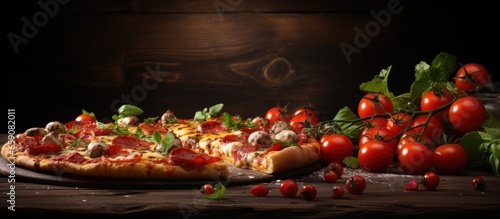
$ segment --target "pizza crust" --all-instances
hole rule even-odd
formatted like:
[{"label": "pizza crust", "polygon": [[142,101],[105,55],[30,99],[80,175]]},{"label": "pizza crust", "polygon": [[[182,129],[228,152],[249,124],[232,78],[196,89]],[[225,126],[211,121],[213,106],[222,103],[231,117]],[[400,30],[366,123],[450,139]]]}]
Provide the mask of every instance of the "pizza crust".
[{"label": "pizza crust", "polygon": [[143,162],[131,163],[119,162],[115,163],[107,161],[98,163],[89,163],[81,164],[64,161],[54,161],[49,158],[41,156],[36,156],[25,154],[21,152],[17,152],[13,155],[10,154],[10,145],[4,143],[1,153],[4,158],[10,161],[14,161],[18,166],[32,170],[48,172],[63,176],[65,174],[96,177],[121,178],[136,179],[152,179],[175,180],[225,179],[229,177],[229,169],[227,164],[223,161],[215,162],[200,166],[185,167],[176,165],[171,165],[164,163],[154,163],[143,159]]},{"label": "pizza crust", "polygon": [[320,158],[320,145],[318,141],[311,137],[308,141],[299,147],[295,146],[290,146],[279,151],[272,151],[264,157],[260,168],[265,172],[271,174],[291,170],[306,166],[313,163],[317,162]]}]

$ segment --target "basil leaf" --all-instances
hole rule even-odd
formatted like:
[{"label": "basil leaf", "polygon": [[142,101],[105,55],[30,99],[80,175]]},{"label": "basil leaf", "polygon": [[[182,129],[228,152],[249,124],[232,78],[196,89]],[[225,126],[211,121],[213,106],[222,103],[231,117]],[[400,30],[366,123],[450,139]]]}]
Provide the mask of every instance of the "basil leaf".
[{"label": "basil leaf", "polygon": [[124,104],[126,105],[122,105],[118,110],[118,112],[121,117],[134,116],[141,115],[143,112],[143,110],[136,106],[131,105],[129,104]]},{"label": "basil leaf", "polygon": [[208,195],[204,195],[204,198],[211,199],[213,200],[221,198],[225,192],[226,189],[224,185],[220,182],[218,182],[215,186],[215,193]]},{"label": "basil leaf", "polygon": [[161,141],[163,152],[167,153],[174,147],[172,147],[174,143],[175,137],[173,133],[171,132],[167,132],[163,140]]}]

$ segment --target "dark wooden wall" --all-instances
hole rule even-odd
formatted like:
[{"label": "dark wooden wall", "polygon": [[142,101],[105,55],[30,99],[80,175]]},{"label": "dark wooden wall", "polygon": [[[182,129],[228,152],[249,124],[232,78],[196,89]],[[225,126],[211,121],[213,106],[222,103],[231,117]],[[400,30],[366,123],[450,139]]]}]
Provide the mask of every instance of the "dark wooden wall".
[{"label": "dark wooden wall", "polygon": [[[498,50],[498,39],[493,33],[497,26],[498,16],[494,13],[484,13],[494,7],[489,3],[474,1],[470,3],[396,0],[375,1],[363,0],[343,1],[253,0],[193,0],[160,1],[156,0],[131,1],[117,0],[68,0],[64,1],[46,0],[48,11],[34,1],[20,1],[5,3],[3,33],[4,81],[3,94],[5,107],[16,110],[16,126],[19,132],[31,126],[42,126],[52,120],[72,120],[84,109],[93,112],[102,120],[110,119],[122,103],[132,103],[146,110],[145,117],[161,115],[166,109],[172,109],[180,117],[192,117],[196,111],[218,103],[225,103],[224,111],[248,117],[263,115],[267,109],[277,104],[284,105],[289,102],[294,105],[310,103],[325,118],[332,118],[339,109],[345,106],[355,109],[360,97],[359,84],[369,80],[382,69],[393,65],[389,87],[396,93],[407,92],[414,74],[414,66],[422,60],[430,62],[438,52],[445,51],[457,55],[462,62],[481,62],[493,72],[498,70],[496,55],[485,55]],[[349,61],[341,49],[342,43],[355,46],[357,37],[356,27],[366,32],[366,26],[373,25],[368,40],[358,42],[359,53],[350,54]],[[32,22],[34,17],[40,18],[36,31],[25,38],[26,19]],[[9,37],[14,34],[28,41],[14,47]],[[384,25],[373,16],[372,11],[386,21]],[[46,21],[41,17],[44,12],[47,17]]]}]

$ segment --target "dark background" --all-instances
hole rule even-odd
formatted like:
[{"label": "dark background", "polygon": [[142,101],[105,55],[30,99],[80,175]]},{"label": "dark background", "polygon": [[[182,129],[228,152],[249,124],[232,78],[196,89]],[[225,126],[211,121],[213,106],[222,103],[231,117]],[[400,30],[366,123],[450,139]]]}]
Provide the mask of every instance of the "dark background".
[{"label": "dark background", "polygon": [[[290,103],[294,106],[310,103],[322,118],[332,118],[341,107],[348,106],[355,110],[362,94],[358,88],[361,83],[369,80],[382,69],[392,65],[389,87],[396,94],[408,92],[414,76],[414,66],[421,61],[430,62],[441,51],[456,55],[462,63],[475,62],[483,64],[491,73],[494,81],[498,81],[497,49],[499,40],[496,34],[498,15],[490,1],[371,1],[367,0],[341,1],[255,0],[165,1],[73,0],[54,8],[53,1],[45,1],[54,17],[35,1],[9,1],[3,3],[2,36],[3,81],[2,92],[4,109],[15,109],[17,132],[55,120],[66,122],[75,118],[84,109],[95,114],[99,120],[108,121],[122,103],[131,103],[145,110],[143,117],[159,116],[169,108],[178,116],[191,118],[197,110],[224,102],[224,111],[248,117],[262,115],[272,106]],[[381,13],[388,10],[388,4],[399,4],[402,12],[385,17],[388,25],[378,27],[358,54],[351,54],[351,62],[347,61],[340,48],[341,42],[353,45],[356,38],[355,27],[365,31],[366,25],[377,21],[369,12]],[[32,22],[34,17],[42,18],[33,37],[24,37],[23,30],[27,25],[23,17]],[[8,38],[11,33],[26,38],[27,43],[20,44],[17,54]],[[5,133],[8,127],[6,123],[0,130]],[[129,96],[129,102],[122,96]]]}]

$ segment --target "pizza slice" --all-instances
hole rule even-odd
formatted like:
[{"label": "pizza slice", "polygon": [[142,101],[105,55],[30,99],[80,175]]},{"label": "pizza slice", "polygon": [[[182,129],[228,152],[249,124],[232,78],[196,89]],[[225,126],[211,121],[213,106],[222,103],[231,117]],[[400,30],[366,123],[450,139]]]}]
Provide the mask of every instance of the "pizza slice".
[{"label": "pizza slice", "polygon": [[50,122],[44,127],[36,127],[28,129],[23,133],[17,134],[16,138],[4,144],[1,150],[2,157],[19,166],[27,168],[35,171],[56,173],[58,175],[68,174],[99,177],[179,180],[202,179],[210,180],[227,178],[229,174],[228,164],[221,159],[180,146],[167,151],[166,148],[176,143],[164,137],[158,141],[140,131],[141,126],[148,130],[155,126],[151,123],[135,127],[131,127],[130,116],[125,116],[129,118],[117,123],[101,124],[93,120],[77,120],[63,123],[56,121]]}]

